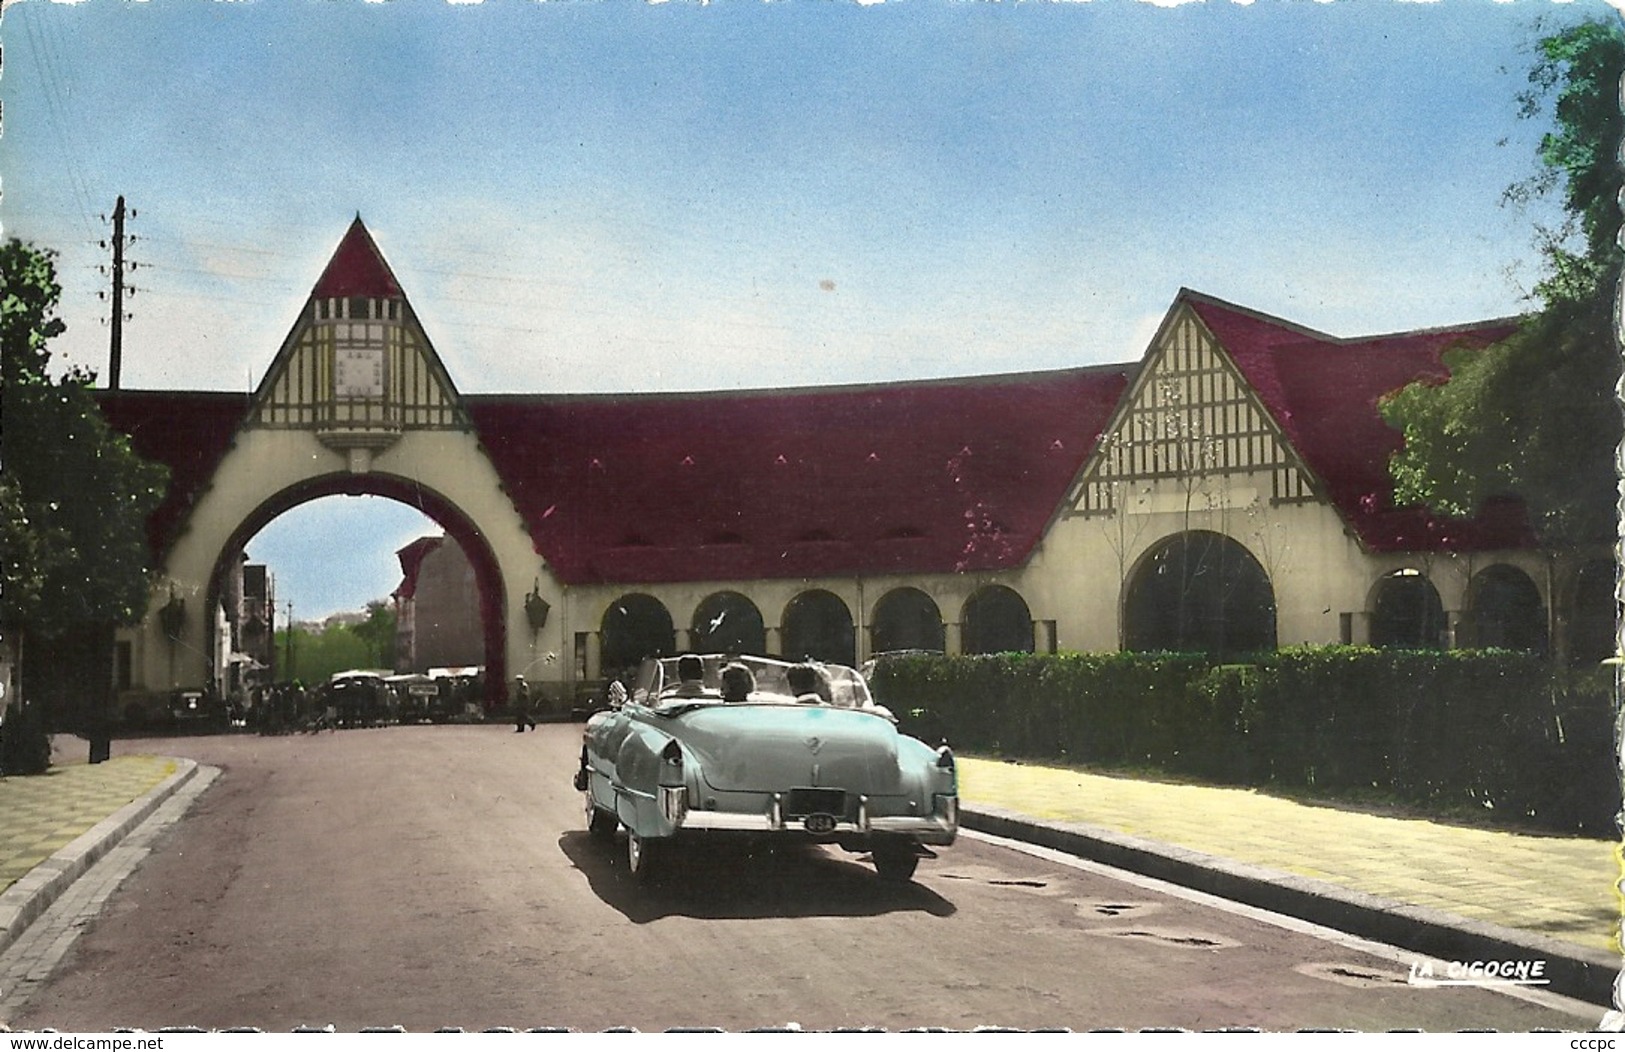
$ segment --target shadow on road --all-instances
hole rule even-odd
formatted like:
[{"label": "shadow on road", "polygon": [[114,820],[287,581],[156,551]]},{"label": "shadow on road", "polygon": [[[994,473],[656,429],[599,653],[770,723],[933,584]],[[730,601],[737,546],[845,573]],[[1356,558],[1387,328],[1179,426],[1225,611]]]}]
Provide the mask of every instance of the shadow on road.
[{"label": "shadow on road", "polygon": [[739,919],[823,916],[869,916],[914,910],[945,918],[957,912],[953,904],[921,884],[882,882],[868,864],[855,861],[866,856],[837,857],[816,846],[801,844],[773,845],[732,841],[680,844],[661,861],[669,868],[644,885],[634,881],[627,868],[625,837],[617,836],[613,841],[595,838],[584,831],[571,831],[558,838],[560,847],[601,900],[637,924],[672,916]]}]

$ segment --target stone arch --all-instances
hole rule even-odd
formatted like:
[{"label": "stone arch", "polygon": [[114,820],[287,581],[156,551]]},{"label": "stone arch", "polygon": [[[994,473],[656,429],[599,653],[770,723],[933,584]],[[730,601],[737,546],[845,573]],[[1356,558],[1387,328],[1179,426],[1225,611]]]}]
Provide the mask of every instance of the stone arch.
[{"label": "stone arch", "polygon": [[1034,649],[1034,634],[1031,613],[1024,599],[1014,590],[1002,585],[989,585],[980,589],[968,598],[962,610],[962,649],[965,654],[985,654],[1011,652],[1031,653]]},{"label": "stone arch", "polygon": [[887,593],[876,603],[871,621],[872,654],[914,649],[942,652],[945,648],[945,631],[937,604],[924,592],[914,587],[900,587]]},{"label": "stone arch", "polygon": [[759,610],[751,600],[739,592],[723,591],[708,596],[696,607],[691,624],[691,650],[704,653],[761,654],[766,650],[765,622]]},{"label": "stone arch", "polygon": [[1136,651],[1196,651],[1214,654],[1238,654],[1272,650],[1276,645],[1276,604],[1272,584],[1260,563],[1243,545],[1220,533],[1197,530],[1172,535],[1150,549],[1139,561],[1127,580],[1123,605],[1124,648]]},{"label": "stone arch", "polygon": [[279,516],[300,505],[329,496],[378,496],[412,506],[440,525],[466,555],[474,573],[482,631],[486,700],[495,701],[506,697],[507,665],[507,635],[503,579],[496,555],[474,522],[453,501],[413,480],[377,471],[363,474],[339,473],[311,477],[270,495],[245,516],[231,533],[217,555],[208,585],[206,612],[219,605],[222,583],[231,560],[237,559],[253,537]]},{"label": "stone arch", "polygon": [[1546,653],[1549,644],[1547,612],[1538,588],[1525,572],[1509,564],[1495,564],[1473,576],[1468,588],[1468,605],[1472,627],[1471,645]]},{"label": "stone arch", "polygon": [[1429,579],[1418,570],[1406,568],[1386,575],[1375,585],[1370,606],[1370,644],[1377,647],[1441,649],[1445,646],[1447,625],[1445,613],[1438,591]]},{"label": "stone arch", "polygon": [[600,621],[601,645],[601,666],[607,675],[613,675],[625,669],[635,669],[645,658],[671,655],[676,651],[674,620],[663,603],[652,596],[642,593],[627,593],[608,604]]},{"label": "stone arch", "polygon": [[828,590],[815,589],[798,594],[786,605],[781,622],[783,655],[791,659],[813,658],[821,661],[852,666],[856,665],[856,647],[852,614],[844,601]]}]

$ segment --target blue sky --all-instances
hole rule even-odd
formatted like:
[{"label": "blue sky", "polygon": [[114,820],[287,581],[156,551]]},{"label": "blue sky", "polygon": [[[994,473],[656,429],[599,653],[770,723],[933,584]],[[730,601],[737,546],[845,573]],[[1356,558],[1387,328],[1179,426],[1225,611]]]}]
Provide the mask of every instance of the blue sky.
[{"label": "blue sky", "polygon": [[[1539,26],[1611,14],[1598,2],[1213,2],[1166,7],[1124,0],[1067,3],[803,0],[693,2],[357,0],[88,0],[72,5],[23,0],[5,9],[0,221],[8,233],[58,250],[63,289],[60,361],[106,368],[104,215],[121,193],[137,211],[123,378],[125,387],[245,390],[258,382],[349,220],[359,211],[379,242],[457,384],[465,391],[596,392],[767,387],[1045,369],[1136,359],[1182,285],[1342,335],[1361,335],[1513,314],[1538,275],[1532,229],[1552,213],[1503,207],[1502,190],[1531,173],[1542,123],[1516,117]],[[379,540],[341,566],[323,554],[333,521],[385,503],[329,501],[278,521],[250,547],[301,610],[354,607],[394,587],[393,549],[420,526],[392,512],[360,533]],[[354,564],[370,567],[347,592],[321,592]]]}]

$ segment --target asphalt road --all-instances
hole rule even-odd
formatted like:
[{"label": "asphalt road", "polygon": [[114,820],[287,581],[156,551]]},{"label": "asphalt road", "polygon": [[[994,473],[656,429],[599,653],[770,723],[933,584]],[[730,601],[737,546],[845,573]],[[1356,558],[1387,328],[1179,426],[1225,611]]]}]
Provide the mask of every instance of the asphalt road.
[{"label": "asphalt road", "polygon": [[829,848],[688,850],[653,889],[629,881],[622,848],[587,837],[572,779],[581,726],[547,725],[521,736],[505,726],[398,727],[273,738],[228,736],[121,742],[117,749],[190,756],[224,773],[107,904],[50,981],[10,1025],[90,1033],[118,1027],[371,1027],[567,1027],[587,1031],[707,1026],[739,1030],[796,1023],[805,1028],[1114,1028],[1589,1029],[1598,1019],[1476,988],[1422,989],[1405,984],[1406,963],[1098,871],[965,837],[903,885],[881,883],[860,858]]}]

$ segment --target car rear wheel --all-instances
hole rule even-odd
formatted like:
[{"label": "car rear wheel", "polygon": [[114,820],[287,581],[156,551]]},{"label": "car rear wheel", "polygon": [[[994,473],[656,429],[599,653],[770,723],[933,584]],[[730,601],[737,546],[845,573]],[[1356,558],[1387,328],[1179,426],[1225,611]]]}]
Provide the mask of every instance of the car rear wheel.
[{"label": "car rear wheel", "polygon": [[652,841],[644,838],[629,830],[627,838],[629,870],[634,880],[640,883],[650,882],[663,867],[666,845],[659,841]]},{"label": "car rear wheel", "polygon": [[911,880],[916,870],[920,857],[911,844],[896,846],[877,847],[872,853],[872,858],[880,879],[892,882],[905,882]]},{"label": "car rear wheel", "polygon": [[584,791],[586,826],[589,834],[601,838],[607,838],[613,835],[619,824],[615,815],[597,806],[590,790]]}]

